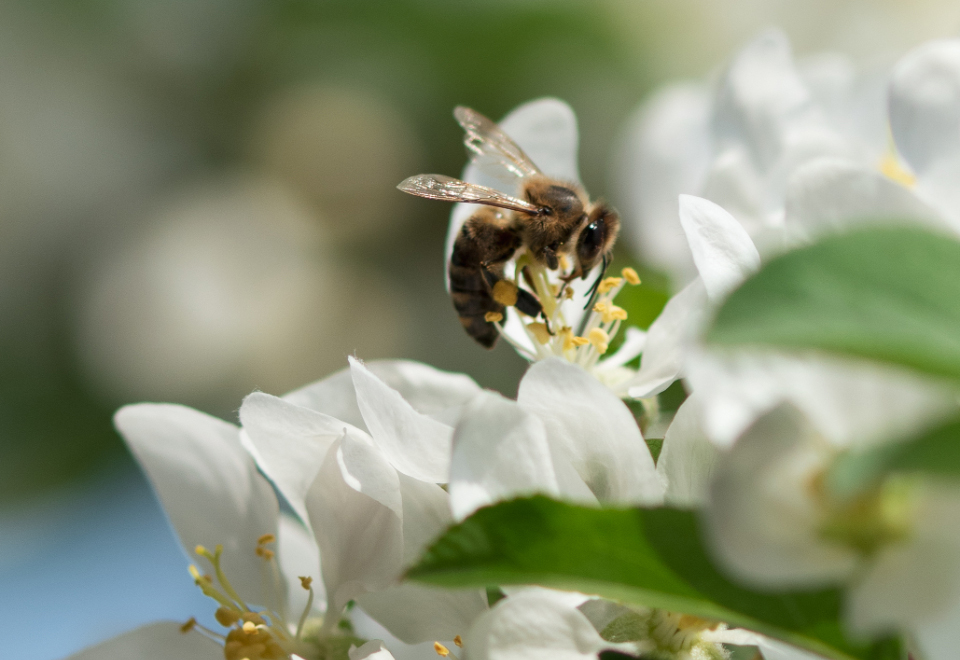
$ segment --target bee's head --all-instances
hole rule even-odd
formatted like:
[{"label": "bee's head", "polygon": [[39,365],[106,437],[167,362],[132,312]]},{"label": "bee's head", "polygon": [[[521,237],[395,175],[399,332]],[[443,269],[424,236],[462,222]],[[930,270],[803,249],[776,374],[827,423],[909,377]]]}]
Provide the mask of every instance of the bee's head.
[{"label": "bee's head", "polygon": [[604,256],[609,254],[612,249],[618,235],[620,224],[619,217],[615,211],[603,203],[598,203],[585,218],[577,235],[575,253],[577,261],[578,272],[581,277],[586,277],[589,272]]}]

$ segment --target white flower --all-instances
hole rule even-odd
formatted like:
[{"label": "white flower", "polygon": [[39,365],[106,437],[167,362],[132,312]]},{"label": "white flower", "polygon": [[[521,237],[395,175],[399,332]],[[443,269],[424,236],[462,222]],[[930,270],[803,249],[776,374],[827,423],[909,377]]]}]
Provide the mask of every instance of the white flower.
[{"label": "white flower", "polygon": [[851,64],[839,55],[815,57],[800,67],[795,65],[784,33],[769,29],[747,44],[733,59],[714,86],[683,83],[668,87],[642,106],[628,127],[618,160],[618,184],[624,201],[624,236],[648,262],[672,273],[682,284],[696,274],[685,237],[677,221],[677,198],[682,193],[698,195],[717,203],[736,217],[763,255],[781,250],[845,220],[904,217],[943,226],[938,214],[908,189],[913,177],[899,164],[888,144],[883,74],[857,74]]},{"label": "white flower", "polygon": [[[953,658],[960,639],[954,617],[952,631],[942,625],[944,615],[960,607],[960,489],[905,475],[890,476],[851,496],[835,490],[827,474],[835,459],[850,445],[816,427],[793,406],[783,405],[764,415],[747,430],[728,453],[719,460],[706,508],[708,536],[723,562],[740,580],[759,588],[806,587],[837,583],[847,585],[846,620],[855,634],[876,634],[899,630],[912,631],[931,658]],[[860,402],[848,395],[846,404],[877,408],[867,393]]]},{"label": "white flower", "polygon": [[447,493],[437,484],[448,482],[453,427],[462,406],[480,392],[480,388],[466,376],[441,372],[413,362],[372,363],[368,367],[351,358],[350,369],[281,398],[255,392],[244,400],[240,415],[248,445],[259,466],[311,528],[323,558],[322,570],[331,612],[340,613],[351,599],[406,644],[453,637],[466,631],[472,619],[486,609],[486,597],[481,591],[450,591],[399,582],[403,571],[417,559],[425,546],[452,521]]},{"label": "white flower", "polygon": [[[960,507],[960,492],[946,495],[927,486],[902,489],[896,480],[852,503],[838,500],[822,488],[822,478],[833,459],[843,448],[885,441],[932,424],[956,408],[956,395],[949,388],[895,368],[807,353],[749,349],[707,350],[696,342],[697,327],[706,307],[717,303],[759,264],[759,256],[746,232],[728,212],[706,200],[681,195],[681,221],[700,275],[678,297],[699,288],[687,310],[687,336],[673,339],[693,397],[681,408],[664,444],[664,470],[672,460],[674,448],[685,447],[701,455],[683,474],[673,467],[674,492],[668,491],[668,501],[691,505],[706,503],[712,536],[724,562],[755,586],[776,587],[840,580],[851,585],[848,620],[857,633],[873,634],[895,628],[915,629],[943,612],[960,593],[952,591],[952,576],[960,567],[942,563],[930,548],[937,545],[940,559],[957,550],[936,527],[951,526],[954,507]],[[805,430],[791,430],[789,424],[758,423],[743,438],[737,439],[755,419],[784,402],[789,402]],[[928,582],[945,571],[940,600],[932,597],[922,609],[913,606]],[[905,575],[916,582],[905,600],[891,602]],[[716,452],[705,447],[705,440],[733,450],[716,465]],[[712,468],[717,476],[708,498],[703,495]]]},{"label": "white flower", "polygon": [[950,220],[955,231],[960,231],[960,192],[956,183],[960,178],[960,39],[930,41],[911,51],[898,62],[892,72],[889,97],[890,127],[898,151],[916,176],[916,190],[922,197]]},{"label": "white flower", "polygon": [[[532,289],[543,308],[545,321],[524,317],[509,305],[500,333],[525,358],[531,361],[559,357],[580,365],[622,394],[625,390],[620,385],[635,374],[625,366],[643,351],[645,333],[636,328],[628,328],[625,340],[616,353],[607,355],[610,343],[627,317],[626,311],[614,304],[614,298],[625,284],[640,284],[636,272],[626,268],[620,276],[607,278],[599,283],[597,297],[591,300],[591,288],[601,276],[599,267],[585,277],[564,285],[558,272],[536,265],[523,249],[506,266],[506,277],[518,287]],[[508,114],[499,125],[546,175],[580,186],[577,164],[578,134],[576,118],[571,108],[561,101],[547,98],[526,103]],[[465,221],[478,209],[479,205],[460,203],[453,208],[446,243],[446,255],[448,263],[456,237]],[[514,182],[505,182],[489,176],[472,162],[464,169],[463,180],[495,188],[515,196]],[[532,285],[520,274],[525,267]]]},{"label": "white flower", "polygon": [[[306,659],[343,656],[355,637],[332,628],[321,635],[318,622],[325,598],[322,591],[315,595],[308,576],[319,573],[319,560],[315,548],[297,522],[280,512],[276,495],[241,445],[239,427],[183,406],[164,404],[141,404],[124,407],[116,414],[115,424],[148,477],[185,549],[200,556],[201,569],[189,567],[199,588],[214,600],[217,621],[228,631],[225,635],[202,627],[193,619],[183,626],[166,621],[146,626],[82,652],[79,658],[177,657],[192,658],[286,657],[293,652]],[[180,633],[198,629],[186,637]]]},{"label": "white flower", "polygon": [[662,312],[649,329],[646,348],[637,376],[627,383],[629,395],[636,398],[646,397],[661,391],[682,375],[688,355],[699,331],[706,311],[711,304],[717,304],[748,275],[760,266],[760,256],[748,234],[733,216],[715,203],[688,195],[680,195],[680,223],[688,241],[700,275],[668,301]]},{"label": "white flower", "polygon": [[536,363],[530,367],[521,382],[516,403],[494,393],[484,393],[475,398],[465,410],[454,435],[449,488],[451,505],[456,519],[463,519],[478,508],[497,501],[537,492],[585,503],[659,504],[663,497],[663,484],[632,413],[622,401],[582,368],[555,358]]},{"label": "white flower", "polygon": [[463,660],[593,660],[600,651],[610,649],[630,655],[668,660],[725,660],[728,656],[722,645],[726,643],[758,647],[766,660],[813,660],[819,657],[746,630],[734,629],[691,616],[643,608],[626,607],[620,604],[575,593],[565,593],[534,587],[513,591],[477,620],[465,639]]}]

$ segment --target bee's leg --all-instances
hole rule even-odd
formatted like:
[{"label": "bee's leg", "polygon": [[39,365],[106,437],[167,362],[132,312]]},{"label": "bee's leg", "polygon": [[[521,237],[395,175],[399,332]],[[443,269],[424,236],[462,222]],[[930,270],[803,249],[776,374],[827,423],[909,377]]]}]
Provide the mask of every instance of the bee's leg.
[{"label": "bee's leg", "polygon": [[559,260],[557,256],[557,250],[558,246],[554,245],[550,245],[543,249],[543,257],[549,270],[555,270],[559,268]]},{"label": "bee's leg", "polygon": [[537,298],[531,293],[523,289],[518,289],[516,306],[517,310],[530,317],[535,317],[543,314],[543,309],[541,304]]},{"label": "bee's leg", "polygon": [[605,253],[603,257],[601,270],[597,278],[589,290],[589,296],[587,304],[584,307],[584,311],[591,307],[596,296],[599,286],[603,280],[608,264],[608,259]]}]

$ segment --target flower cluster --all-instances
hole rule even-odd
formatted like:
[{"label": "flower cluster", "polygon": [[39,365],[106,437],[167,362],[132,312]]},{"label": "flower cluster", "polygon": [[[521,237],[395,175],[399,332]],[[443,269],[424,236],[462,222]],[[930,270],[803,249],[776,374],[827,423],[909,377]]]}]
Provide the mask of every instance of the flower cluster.
[{"label": "flower cluster", "polygon": [[[889,127],[895,146],[871,122],[850,117],[864,88],[848,65],[834,61],[797,69],[783,34],[768,31],[739,52],[709,93],[705,86],[671,88],[648,103],[634,129],[622,173],[644,242],[659,253],[660,263],[688,281],[646,331],[630,326],[627,311],[614,300],[623,287],[642,285],[633,268],[603,279],[568,282],[520,254],[508,266],[497,299],[508,307],[499,332],[530,363],[514,400],[482,389],[470,378],[408,361],[349,362],[347,369],[281,397],[255,392],[243,400],[238,427],[178,405],[139,404],[120,409],[115,423],[151,481],[185,548],[200,558],[190,571],[225,632],[195,622],[151,625],[77,656],[93,658],[144,656],[215,659],[382,660],[419,653],[484,660],[551,658],[590,660],[605,652],[661,660],[727,660],[731,645],[755,647],[766,660],[810,660],[822,649],[797,648],[740,619],[734,627],[721,618],[534,586],[444,589],[407,580],[407,571],[445,529],[498,502],[538,494],[592,508],[696,509],[711,553],[736,583],[757,590],[837,588],[843,597],[843,628],[855,640],[902,635],[914,656],[934,660],[955,658],[960,639],[960,486],[917,474],[885,473],[851,493],[835,487],[836,467],[851,453],[881,447],[958,413],[956,387],[894,367],[785,349],[717,348],[704,340],[704,327],[730,293],[776,255],[829,234],[893,218],[950,233],[960,228],[960,41],[933,42],[908,54],[889,71]],[[499,124],[546,174],[577,184],[575,118],[567,105],[550,98],[521,106]],[[653,453],[627,400],[656,401],[656,396],[682,377],[689,395],[669,421],[658,456]],[[543,308],[543,320],[527,318],[512,307],[518,287],[530,287]],[[460,204],[451,214],[451,242],[473,209]],[[498,188],[471,165],[463,179]],[[609,349],[621,329],[625,335],[618,351]]]}]

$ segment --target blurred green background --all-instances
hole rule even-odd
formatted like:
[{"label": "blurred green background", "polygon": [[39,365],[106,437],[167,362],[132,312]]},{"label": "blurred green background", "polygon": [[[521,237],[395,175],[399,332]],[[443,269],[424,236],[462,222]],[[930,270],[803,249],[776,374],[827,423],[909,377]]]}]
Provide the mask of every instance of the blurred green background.
[{"label": "blurred green background", "polygon": [[[511,393],[524,364],[506,347],[483,352],[462,333],[443,288],[443,243],[449,206],[405,197],[393,188],[403,177],[420,172],[460,173],[465,159],[452,107],[465,103],[496,119],[528,99],[551,94],[571,103],[581,122],[581,174],[592,195],[611,198],[609,163],[622,122],[657,82],[678,76],[704,76],[755,31],[769,24],[783,25],[800,53],[830,46],[863,58],[878,58],[957,25],[959,11],[946,1],[808,2],[693,1],[499,2],[260,0],[40,0],[2,3],[0,16],[0,505],[10,506],[59,485],[130,464],[109,422],[116,406],[138,400],[178,401],[230,418],[244,394],[256,388],[278,394],[342,368],[349,353],[365,358],[404,357],[471,374],[483,385]],[[662,301],[667,282],[648,278],[652,300]]]}]

